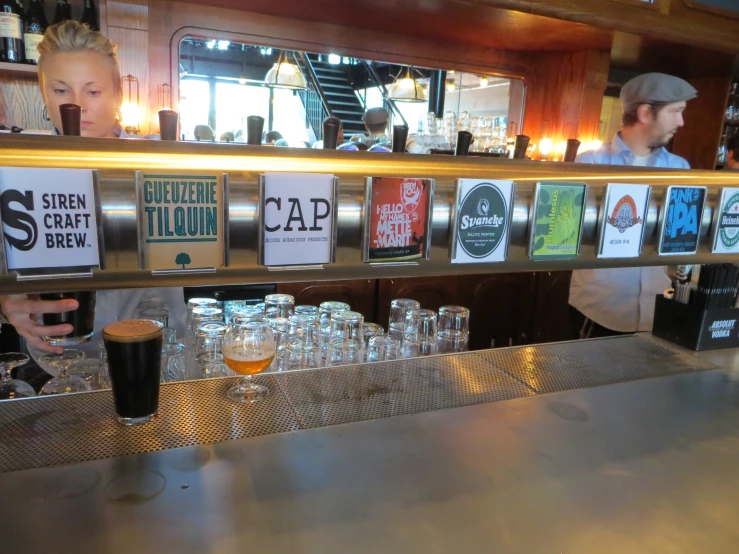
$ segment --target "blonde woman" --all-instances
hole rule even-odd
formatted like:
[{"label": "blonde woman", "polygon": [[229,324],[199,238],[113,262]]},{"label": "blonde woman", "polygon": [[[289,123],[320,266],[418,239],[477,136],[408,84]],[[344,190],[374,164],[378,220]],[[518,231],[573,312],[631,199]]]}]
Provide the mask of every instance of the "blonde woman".
[{"label": "blonde woman", "polygon": [[114,138],[126,136],[115,119],[122,100],[121,78],[115,45],[105,36],[76,21],[68,21],[48,28],[42,41],[38,46],[39,56],[38,69],[41,92],[50,118],[56,129],[62,129],[59,105],[67,103],[77,104],[82,107],[81,132],[82,137],[105,138]]},{"label": "blonde woman", "polygon": [[[105,36],[76,21],[68,21],[48,28],[38,48],[40,56],[38,64],[39,83],[49,116],[55,128],[62,129],[59,105],[70,102],[82,107],[81,132],[83,137],[102,138],[126,137],[116,120],[116,113],[122,100],[121,81],[115,45]],[[36,323],[36,316],[45,313],[59,313],[78,309],[76,300],[44,301],[25,295],[0,296],[0,321],[7,320],[26,341],[32,354],[39,351],[61,353],[63,348],[50,346],[43,337],[66,334],[72,331],[71,325],[44,326]],[[117,320],[133,317],[139,302],[149,300],[160,302],[170,311],[170,326],[183,333],[186,311],[182,287],[152,289],[98,291],[95,319],[95,335],[99,337],[102,326]],[[92,343],[84,346],[88,356],[97,356],[97,342],[94,338]]]}]

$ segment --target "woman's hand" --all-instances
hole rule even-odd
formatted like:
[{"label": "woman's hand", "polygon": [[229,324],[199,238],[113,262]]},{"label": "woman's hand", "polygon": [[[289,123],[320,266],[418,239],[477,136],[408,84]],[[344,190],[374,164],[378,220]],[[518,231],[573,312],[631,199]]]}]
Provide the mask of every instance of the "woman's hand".
[{"label": "woman's hand", "polygon": [[72,299],[47,301],[31,298],[26,295],[11,295],[7,296],[0,296],[0,311],[20,335],[24,337],[30,346],[40,351],[59,354],[65,350],[61,347],[56,347],[47,343],[43,337],[70,334],[73,330],[72,324],[64,324],[49,326],[40,325],[35,322],[35,315],[46,313],[61,313],[76,310],[78,306],[78,301]]}]

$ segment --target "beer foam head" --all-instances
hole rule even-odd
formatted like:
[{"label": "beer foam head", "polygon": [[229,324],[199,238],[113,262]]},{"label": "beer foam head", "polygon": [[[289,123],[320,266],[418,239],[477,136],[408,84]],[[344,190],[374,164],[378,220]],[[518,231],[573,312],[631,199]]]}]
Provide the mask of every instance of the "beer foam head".
[{"label": "beer foam head", "polygon": [[163,324],[157,321],[142,319],[132,319],[114,322],[104,327],[103,334],[105,339],[114,342],[142,342],[162,335]]}]

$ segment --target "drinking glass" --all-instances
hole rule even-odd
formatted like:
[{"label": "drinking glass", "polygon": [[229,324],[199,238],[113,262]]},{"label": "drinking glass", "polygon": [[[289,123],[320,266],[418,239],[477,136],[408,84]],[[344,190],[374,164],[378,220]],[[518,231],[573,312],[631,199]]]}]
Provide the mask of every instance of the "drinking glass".
[{"label": "drinking glass", "polygon": [[270,319],[279,318],[288,318],[293,314],[295,303],[295,299],[293,296],[285,294],[272,294],[265,297],[265,308],[267,315]]},{"label": "drinking glass", "polygon": [[77,291],[79,292],[45,293],[40,295],[41,300],[51,300],[74,299],[80,304],[76,310],[60,313],[45,313],[41,316],[44,326],[64,324],[71,324],[74,330],[66,335],[45,337],[45,341],[55,346],[69,346],[89,342],[93,335],[95,313],[96,291]]},{"label": "drinking glass", "polygon": [[225,324],[218,322],[210,322],[199,325],[195,346],[195,358],[196,362],[195,373],[195,378],[206,378],[226,375],[223,358],[221,351],[223,339],[225,335],[227,328]]},{"label": "drinking glass", "polygon": [[469,322],[470,310],[462,306],[448,305],[439,308],[438,317],[438,349],[439,353],[463,352],[468,350],[469,340]]},{"label": "drinking glass", "polygon": [[433,310],[421,309],[416,309],[408,312],[406,318],[403,341],[402,342],[402,357],[407,358],[431,355],[437,353],[437,314]]},{"label": "drinking glass", "polygon": [[272,331],[275,345],[275,354],[280,360],[283,356],[288,342],[289,332],[289,318],[277,317],[279,318],[271,318],[269,321]]},{"label": "drinking glass", "polygon": [[111,388],[111,385],[109,373],[109,369],[107,359],[107,353],[105,349],[105,345],[103,339],[99,343],[99,377],[100,381],[99,384],[101,389],[107,389]]},{"label": "drinking glass", "polygon": [[87,391],[92,390],[88,382],[84,379],[75,375],[70,375],[69,370],[70,366],[76,361],[85,357],[84,352],[74,349],[65,349],[63,353],[59,354],[48,354],[39,358],[40,362],[51,366],[59,370],[59,374],[47,382],[41,389],[39,395],[63,394]]},{"label": "drinking glass", "polygon": [[70,375],[82,378],[87,382],[92,390],[96,390],[102,388],[101,384],[100,369],[100,363],[98,359],[85,357],[81,359],[73,361],[68,370]]},{"label": "drinking glass", "polygon": [[321,366],[322,352],[320,344],[308,341],[297,341],[288,344],[285,355],[286,361],[285,366],[287,370],[295,370],[316,368]]},{"label": "drinking glass", "polygon": [[343,302],[331,301],[321,302],[319,309],[319,322],[321,326],[321,332],[324,340],[327,344],[330,336],[331,326],[331,318],[333,314],[348,311],[351,309],[349,304]]},{"label": "drinking glass", "polygon": [[224,318],[225,323],[230,323],[231,318],[233,314],[242,310],[248,307],[247,300],[233,300],[223,302]]},{"label": "drinking glass", "polygon": [[245,310],[239,312],[232,315],[231,319],[230,324],[234,324],[238,325],[252,321],[260,321],[264,322],[269,323],[269,320],[265,314],[260,312],[255,311],[251,312]]},{"label": "drinking glass", "polygon": [[364,340],[364,317],[361,313],[352,311],[343,311],[341,312],[332,314],[331,319],[330,341],[333,342],[337,340],[352,340],[357,341],[361,345]]},{"label": "drinking glass", "polygon": [[288,344],[295,342],[305,342],[315,343],[320,345],[321,339],[320,325],[318,320],[318,316],[313,314],[299,314],[297,313],[289,318]]},{"label": "drinking glass", "polygon": [[326,359],[326,366],[340,366],[350,364],[362,363],[363,354],[364,350],[362,344],[359,340],[347,340],[337,339],[339,340],[331,341]]},{"label": "drinking glass", "polygon": [[177,343],[168,343],[164,342],[162,348],[162,354],[160,370],[160,383],[181,381],[186,379],[186,366],[184,358],[184,345]]},{"label": "drinking glass", "polygon": [[310,305],[299,305],[294,308],[294,314],[299,315],[297,314],[304,315],[314,315],[317,319],[319,315],[319,311],[318,307]]},{"label": "drinking glass", "polygon": [[0,384],[0,400],[31,397],[37,396],[34,390],[29,384],[24,381],[12,378],[11,372],[14,368],[19,367],[25,364],[30,360],[28,354],[14,352],[0,354],[0,370],[3,374]]},{"label": "drinking glass", "polygon": [[364,340],[365,348],[367,347],[371,338],[377,336],[382,336],[385,334],[383,326],[373,323],[364,323],[363,330],[363,336]]},{"label": "drinking glass", "polygon": [[388,331],[388,335],[402,342],[404,334],[404,327],[407,313],[411,310],[420,309],[420,302],[410,299],[405,299],[402,298],[393,300],[392,299],[390,311]]},{"label": "drinking glass", "polygon": [[400,359],[400,342],[395,338],[388,336],[374,336],[369,339],[366,358],[368,362],[374,362]]},{"label": "drinking glass", "polygon": [[252,382],[252,375],[264,371],[271,363],[275,356],[276,345],[270,324],[262,322],[255,321],[239,325],[230,325],[227,330],[223,341],[222,352],[226,364],[235,372],[245,376],[227,392],[227,397],[233,401],[243,403],[251,403],[263,400],[269,393],[269,388]]},{"label": "drinking glass", "polygon": [[161,373],[162,339],[163,325],[157,321],[141,319],[133,319],[114,322],[103,327],[103,339],[106,349],[114,402],[118,422],[127,426],[141,425],[152,421],[158,413],[158,407]]},{"label": "drinking glass", "polygon": [[163,324],[164,327],[168,327],[169,319],[169,311],[162,307],[156,308],[149,308],[137,311],[136,319],[147,319],[155,321],[158,321]]},{"label": "drinking glass", "polygon": [[[188,330],[190,329],[191,320],[194,309],[199,308],[217,308],[217,301],[212,298],[191,298],[187,303],[187,307],[188,311],[185,329]],[[156,307],[155,305],[150,307]]]},{"label": "drinking glass", "polygon": [[255,304],[252,307],[260,311],[261,313],[266,314],[266,304],[263,302]]},{"label": "drinking glass", "polygon": [[195,369],[195,342],[197,334],[197,330],[202,323],[215,322],[223,322],[223,310],[216,308],[209,308],[194,308],[191,315],[190,324],[186,332],[185,341],[185,356],[188,375],[194,375]]}]

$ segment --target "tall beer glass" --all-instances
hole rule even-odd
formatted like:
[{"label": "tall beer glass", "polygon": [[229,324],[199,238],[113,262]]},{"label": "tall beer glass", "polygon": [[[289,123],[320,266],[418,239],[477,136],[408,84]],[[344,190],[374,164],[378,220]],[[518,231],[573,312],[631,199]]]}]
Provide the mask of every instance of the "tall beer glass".
[{"label": "tall beer glass", "polygon": [[235,402],[250,403],[261,401],[269,394],[268,388],[252,382],[252,375],[259,373],[269,367],[275,356],[276,345],[270,323],[262,321],[251,321],[241,324],[234,324],[230,325],[223,340],[222,351],[224,361],[229,368],[245,377],[227,391],[228,398]]},{"label": "tall beer glass", "polygon": [[107,357],[110,377],[118,421],[124,425],[133,426],[150,422],[157,414],[158,408],[163,326],[162,322],[140,319],[117,321],[104,327],[103,336]]},{"label": "tall beer glass", "polygon": [[77,291],[79,292],[45,293],[40,295],[41,300],[60,300],[73,299],[78,301],[79,306],[76,310],[60,313],[46,313],[42,315],[43,325],[48,326],[63,324],[71,324],[74,330],[70,333],[62,336],[49,336],[45,337],[46,342],[55,346],[71,346],[89,341],[93,335],[95,313],[96,291]]}]

